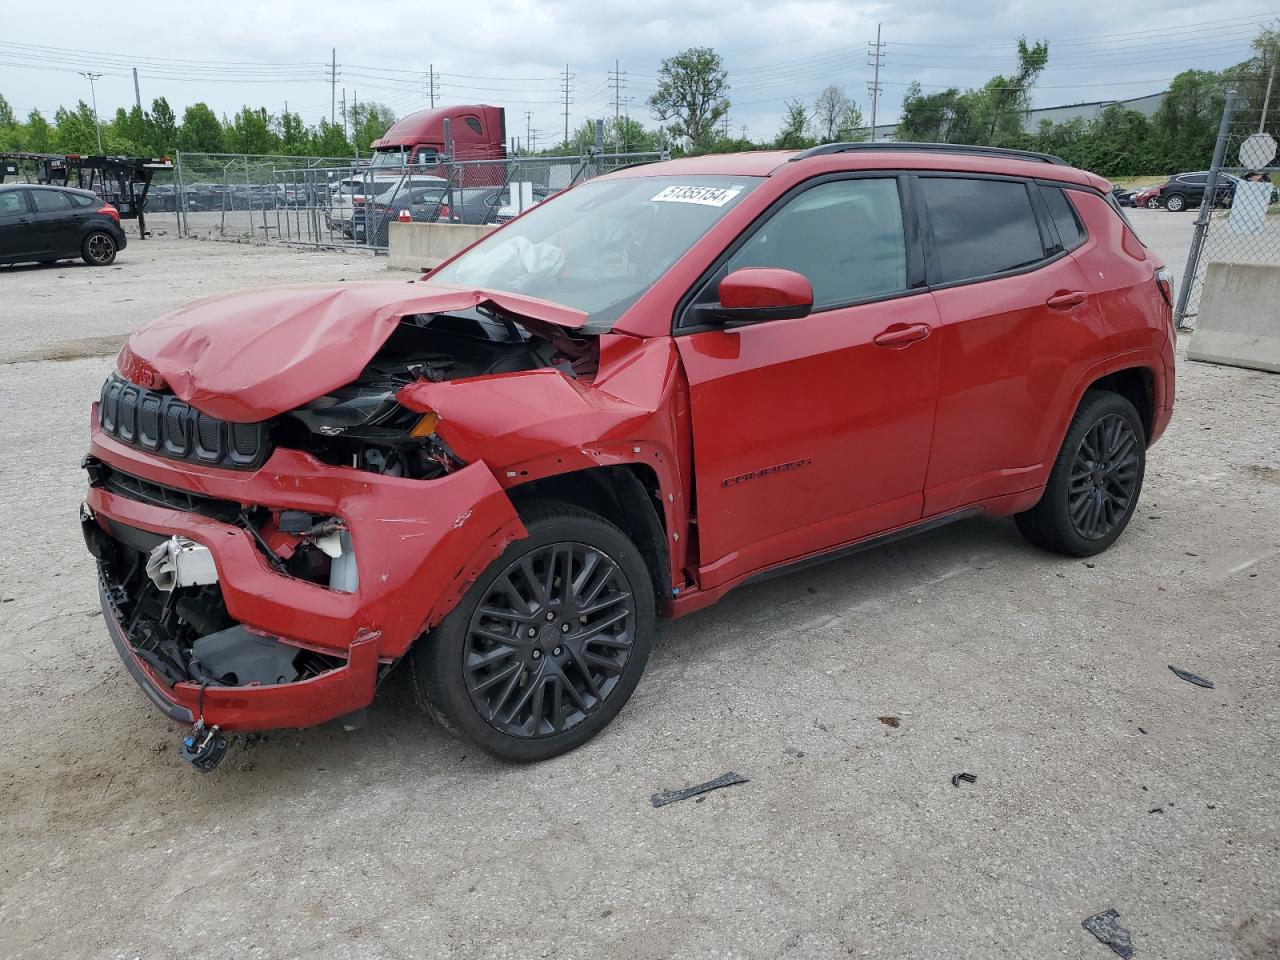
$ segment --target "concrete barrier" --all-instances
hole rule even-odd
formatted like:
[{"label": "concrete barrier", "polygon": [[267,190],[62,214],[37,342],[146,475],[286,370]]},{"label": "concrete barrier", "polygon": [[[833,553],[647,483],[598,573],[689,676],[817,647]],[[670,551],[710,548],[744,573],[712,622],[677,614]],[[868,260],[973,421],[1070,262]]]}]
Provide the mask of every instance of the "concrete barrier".
[{"label": "concrete barrier", "polygon": [[1189,359],[1280,373],[1280,265],[1219,262],[1211,262],[1208,266],[1195,329],[1187,350]]},{"label": "concrete barrier", "polygon": [[419,271],[436,266],[456,253],[482,237],[495,227],[488,225],[451,224],[443,223],[405,223],[394,221],[389,223],[388,246],[388,269]]}]

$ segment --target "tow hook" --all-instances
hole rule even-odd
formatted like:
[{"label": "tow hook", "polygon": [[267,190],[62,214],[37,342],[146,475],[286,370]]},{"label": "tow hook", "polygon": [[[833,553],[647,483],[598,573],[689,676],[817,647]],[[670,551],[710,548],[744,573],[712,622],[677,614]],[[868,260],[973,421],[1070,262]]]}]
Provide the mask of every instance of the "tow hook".
[{"label": "tow hook", "polygon": [[218,725],[206,728],[203,719],[198,719],[190,731],[182,740],[178,749],[179,755],[197,770],[203,773],[210,772],[218,766],[225,756],[228,745],[228,739],[221,734]]}]

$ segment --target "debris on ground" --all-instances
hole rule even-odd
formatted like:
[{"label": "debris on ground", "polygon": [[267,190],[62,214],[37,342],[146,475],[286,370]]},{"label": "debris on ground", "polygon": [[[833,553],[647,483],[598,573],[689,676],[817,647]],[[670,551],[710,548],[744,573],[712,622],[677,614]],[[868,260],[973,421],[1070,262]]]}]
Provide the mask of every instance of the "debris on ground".
[{"label": "debris on ground", "polygon": [[730,786],[749,782],[748,778],[743,777],[735,772],[728,772],[722,776],[698,785],[676,790],[666,790],[651,795],[651,802],[654,808],[660,807],[696,796],[714,790]]},{"label": "debris on ground", "polygon": [[1134,951],[1130,934],[1128,930],[1118,925],[1118,914],[1113,908],[1102,913],[1088,918],[1082,921],[1082,927],[1089,932],[1102,943],[1110,947],[1114,953],[1127,960],[1133,957]]},{"label": "debris on ground", "polygon": [[877,718],[882,724],[895,729],[900,726],[900,718],[896,716],[881,716]]},{"label": "debris on ground", "polygon": [[1216,686],[1212,681],[1199,675],[1182,670],[1171,665],[1167,666],[1176,676],[1185,681],[1201,687],[1212,689]]},{"label": "debris on ground", "polygon": [[953,787],[959,787],[960,782],[975,783],[977,779],[976,775],[966,772],[954,774],[951,780]]}]

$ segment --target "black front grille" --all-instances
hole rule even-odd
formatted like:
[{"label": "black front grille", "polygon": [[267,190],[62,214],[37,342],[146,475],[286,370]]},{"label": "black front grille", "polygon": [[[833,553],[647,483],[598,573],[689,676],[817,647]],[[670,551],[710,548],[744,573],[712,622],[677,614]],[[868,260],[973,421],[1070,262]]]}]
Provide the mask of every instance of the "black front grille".
[{"label": "black front grille", "polygon": [[103,430],[126,444],[169,458],[234,469],[256,469],[264,463],[270,451],[267,423],[240,424],[227,422],[201,412],[172,394],[155,392],[131,383],[114,374],[104,384],[100,398],[99,423]]},{"label": "black front grille", "polygon": [[95,458],[87,457],[82,465],[89,472],[91,484],[136,501],[180,511],[198,514],[225,523],[234,523],[245,510],[239,503],[210,497],[177,488],[155,483],[144,478],[118,470]]}]

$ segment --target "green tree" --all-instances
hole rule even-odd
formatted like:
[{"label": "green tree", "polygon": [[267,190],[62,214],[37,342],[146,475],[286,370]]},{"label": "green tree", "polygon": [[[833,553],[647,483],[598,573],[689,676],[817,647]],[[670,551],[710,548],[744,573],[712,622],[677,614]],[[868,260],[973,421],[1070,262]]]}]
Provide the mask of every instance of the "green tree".
[{"label": "green tree", "polygon": [[374,102],[367,102],[353,106],[352,112],[352,143],[356,150],[362,153],[369,153],[371,142],[381,138],[396,121],[395,113],[384,105]]},{"label": "green tree", "polygon": [[808,108],[801,100],[787,101],[783,124],[774,142],[775,146],[780,149],[804,149],[814,145],[814,140],[810,133],[811,119]]},{"label": "green tree", "polygon": [[199,102],[189,106],[185,109],[181,126],[178,134],[178,145],[183,151],[216,153],[224,152],[223,128],[217,117],[206,103]]},{"label": "green tree", "polygon": [[658,89],[647,101],[655,117],[662,121],[670,121],[669,131],[675,137],[688,137],[694,150],[705,149],[715,138],[717,124],[730,108],[728,75],[718,54],[706,47],[693,47],[662,61],[658,74]]},{"label": "green tree", "polygon": [[336,158],[352,156],[352,146],[348,140],[341,124],[332,124],[322,119],[316,128],[312,140],[312,154],[316,156]]},{"label": "green tree", "polygon": [[33,109],[29,114],[21,136],[21,149],[32,152],[48,152],[52,150],[53,144],[53,128],[38,110]]},{"label": "green tree", "polygon": [[1225,98],[1224,86],[1221,75],[1211,71],[1189,70],[1178,74],[1172,82],[1164,99],[1152,118],[1151,150],[1156,168],[1169,170],[1206,168],[1211,160]]},{"label": "green tree", "polygon": [[0,149],[7,150],[15,150],[20,147],[22,138],[22,131],[12,108],[6,99],[0,94]]},{"label": "green tree", "polygon": [[151,129],[147,117],[139,107],[135,106],[128,113],[122,108],[118,108],[114,119],[110,125],[107,139],[110,145],[109,152],[133,156],[149,155],[152,151],[150,143],[151,137]]},{"label": "green tree", "polygon": [[166,98],[160,97],[153,100],[149,117],[150,132],[149,139],[149,150],[159,156],[169,156],[178,148],[178,129],[175,115]]},{"label": "green tree", "polygon": [[265,108],[252,108],[245,106],[237,113],[231,123],[226,127],[224,141],[228,152],[250,154],[269,154],[278,152],[280,148],[279,137],[274,133],[270,116]]},{"label": "green tree", "polygon": [[850,142],[865,139],[867,134],[863,127],[863,116],[857,104],[838,87],[831,84],[821,92],[814,104],[811,116],[811,124],[819,143]]},{"label": "green tree", "polygon": [[98,153],[98,139],[95,120],[92,110],[82,99],[73,112],[62,107],[56,111],[54,121],[53,146],[56,151],[63,153],[94,154]]},{"label": "green tree", "polygon": [[311,151],[311,133],[299,114],[286,111],[279,116],[277,130],[280,142],[280,148],[284,154],[295,156],[308,155]]}]

